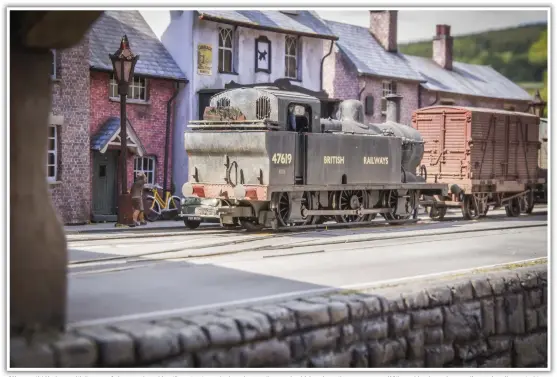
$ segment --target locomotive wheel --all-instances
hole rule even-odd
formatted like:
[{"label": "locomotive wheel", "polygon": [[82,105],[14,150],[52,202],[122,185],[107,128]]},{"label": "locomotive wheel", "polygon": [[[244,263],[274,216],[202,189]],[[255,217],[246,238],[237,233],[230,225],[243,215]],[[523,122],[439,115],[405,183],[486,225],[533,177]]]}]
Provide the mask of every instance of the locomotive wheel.
[{"label": "locomotive wheel", "polygon": [[[313,204],[314,202],[314,195],[310,192],[304,192],[303,197],[302,207],[301,210],[303,211],[304,209],[311,210],[315,209]],[[317,217],[313,216],[302,216],[303,220],[303,224],[301,225],[309,225],[314,223],[318,220]]]},{"label": "locomotive wheel", "polygon": [[509,203],[505,205],[505,211],[507,216],[510,217],[517,217],[520,215],[521,211],[520,198],[515,198],[509,201]]},{"label": "locomotive wheel", "polygon": [[429,216],[431,219],[440,221],[443,220],[445,216],[447,211],[447,207],[443,206],[444,207],[438,207],[434,205],[430,207],[429,212]]},{"label": "locomotive wheel", "polygon": [[289,225],[288,220],[290,216],[290,203],[288,193],[284,192],[274,193],[274,198],[273,198],[276,216],[279,223],[279,226],[284,227]]},{"label": "locomotive wheel", "polygon": [[[392,209],[394,211],[391,213],[386,213],[382,214],[386,221],[390,222],[400,220],[406,220],[410,219],[413,215],[416,209],[418,201],[416,194],[412,191],[409,192],[410,198],[407,199],[405,203],[405,209],[406,215],[401,215],[395,214],[398,204],[398,192],[395,190],[390,190],[385,193],[384,202],[384,206]],[[395,225],[398,223],[394,223],[391,225]]]},{"label": "locomotive wheel", "polygon": [[464,219],[469,220],[475,220],[480,217],[480,213],[478,210],[478,202],[477,198],[473,195],[464,195],[462,202],[462,212]]},{"label": "locomotive wheel", "polygon": [[[361,208],[365,208],[365,199],[366,195],[365,191],[359,190],[347,190],[345,191],[341,191],[338,195],[338,199],[336,208],[340,210],[355,210]],[[335,220],[339,223],[344,223],[361,222],[366,220],[367,215],[336,215]]]}]

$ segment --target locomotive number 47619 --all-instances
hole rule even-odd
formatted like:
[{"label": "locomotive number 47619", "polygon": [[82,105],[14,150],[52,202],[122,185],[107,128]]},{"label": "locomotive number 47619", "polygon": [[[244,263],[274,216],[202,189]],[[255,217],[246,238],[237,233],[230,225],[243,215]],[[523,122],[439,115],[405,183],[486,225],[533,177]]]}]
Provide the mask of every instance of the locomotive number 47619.
[{"label": "locomotive number 47619", "polygon": [[292,154],[288,153],[274,153],[272,157],[272,162],[276,164],[290,164],[292,161]]}]

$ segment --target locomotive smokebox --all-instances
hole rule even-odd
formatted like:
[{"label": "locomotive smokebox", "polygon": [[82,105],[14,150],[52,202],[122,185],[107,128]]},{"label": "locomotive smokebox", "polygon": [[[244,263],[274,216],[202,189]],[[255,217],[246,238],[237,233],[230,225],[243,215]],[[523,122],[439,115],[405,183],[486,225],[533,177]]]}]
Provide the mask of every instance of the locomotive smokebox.
[{"label": "locomotive smokebox", "polygon": [[402,96],[395,94],[390,94],[386,96],[387,104],[386,117],[386,121],[389,122],[400,123],[400,103],[402,99]]}]

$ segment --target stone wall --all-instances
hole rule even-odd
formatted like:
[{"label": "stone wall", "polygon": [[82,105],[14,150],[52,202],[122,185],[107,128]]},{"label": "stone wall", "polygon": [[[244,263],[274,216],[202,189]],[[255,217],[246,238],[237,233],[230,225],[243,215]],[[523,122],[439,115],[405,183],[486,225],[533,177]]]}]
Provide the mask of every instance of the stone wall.
[{"label": "stone wall", "polygon": [[17,367],[250,367],[439,367],[472,367],[495,368],[522,367],[547,367],[547,264],[480,275],[475,275],[432,282],[379,289],[371,292],[324,295],[239,309],[231,309],[197,315],[74,330],[54,339],[35,337],[35,341],[11,338],[10,367]]}]

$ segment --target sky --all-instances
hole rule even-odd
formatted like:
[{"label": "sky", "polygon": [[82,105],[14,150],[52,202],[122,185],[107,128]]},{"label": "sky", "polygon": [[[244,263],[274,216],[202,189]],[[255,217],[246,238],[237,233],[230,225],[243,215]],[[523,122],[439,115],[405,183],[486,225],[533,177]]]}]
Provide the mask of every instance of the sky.
[{"label": "sky", "polygon": [[[493,10],[399,10],[398,19],[398,42],[403,43],[422,40],[429,40],[435,35],[435,24],[447,24],[451,26],[451,34],[455,36],[485,31],[486,30],[517,26],[524,23],[547,22],[548,12],[535,10],[503,10],[499,11]],[[324,19],[367,27],[369,23],[369,13],[361,10],[316,10],[317,14]],[[170,21],[169,11],[140,11],[159,39]]]}]

